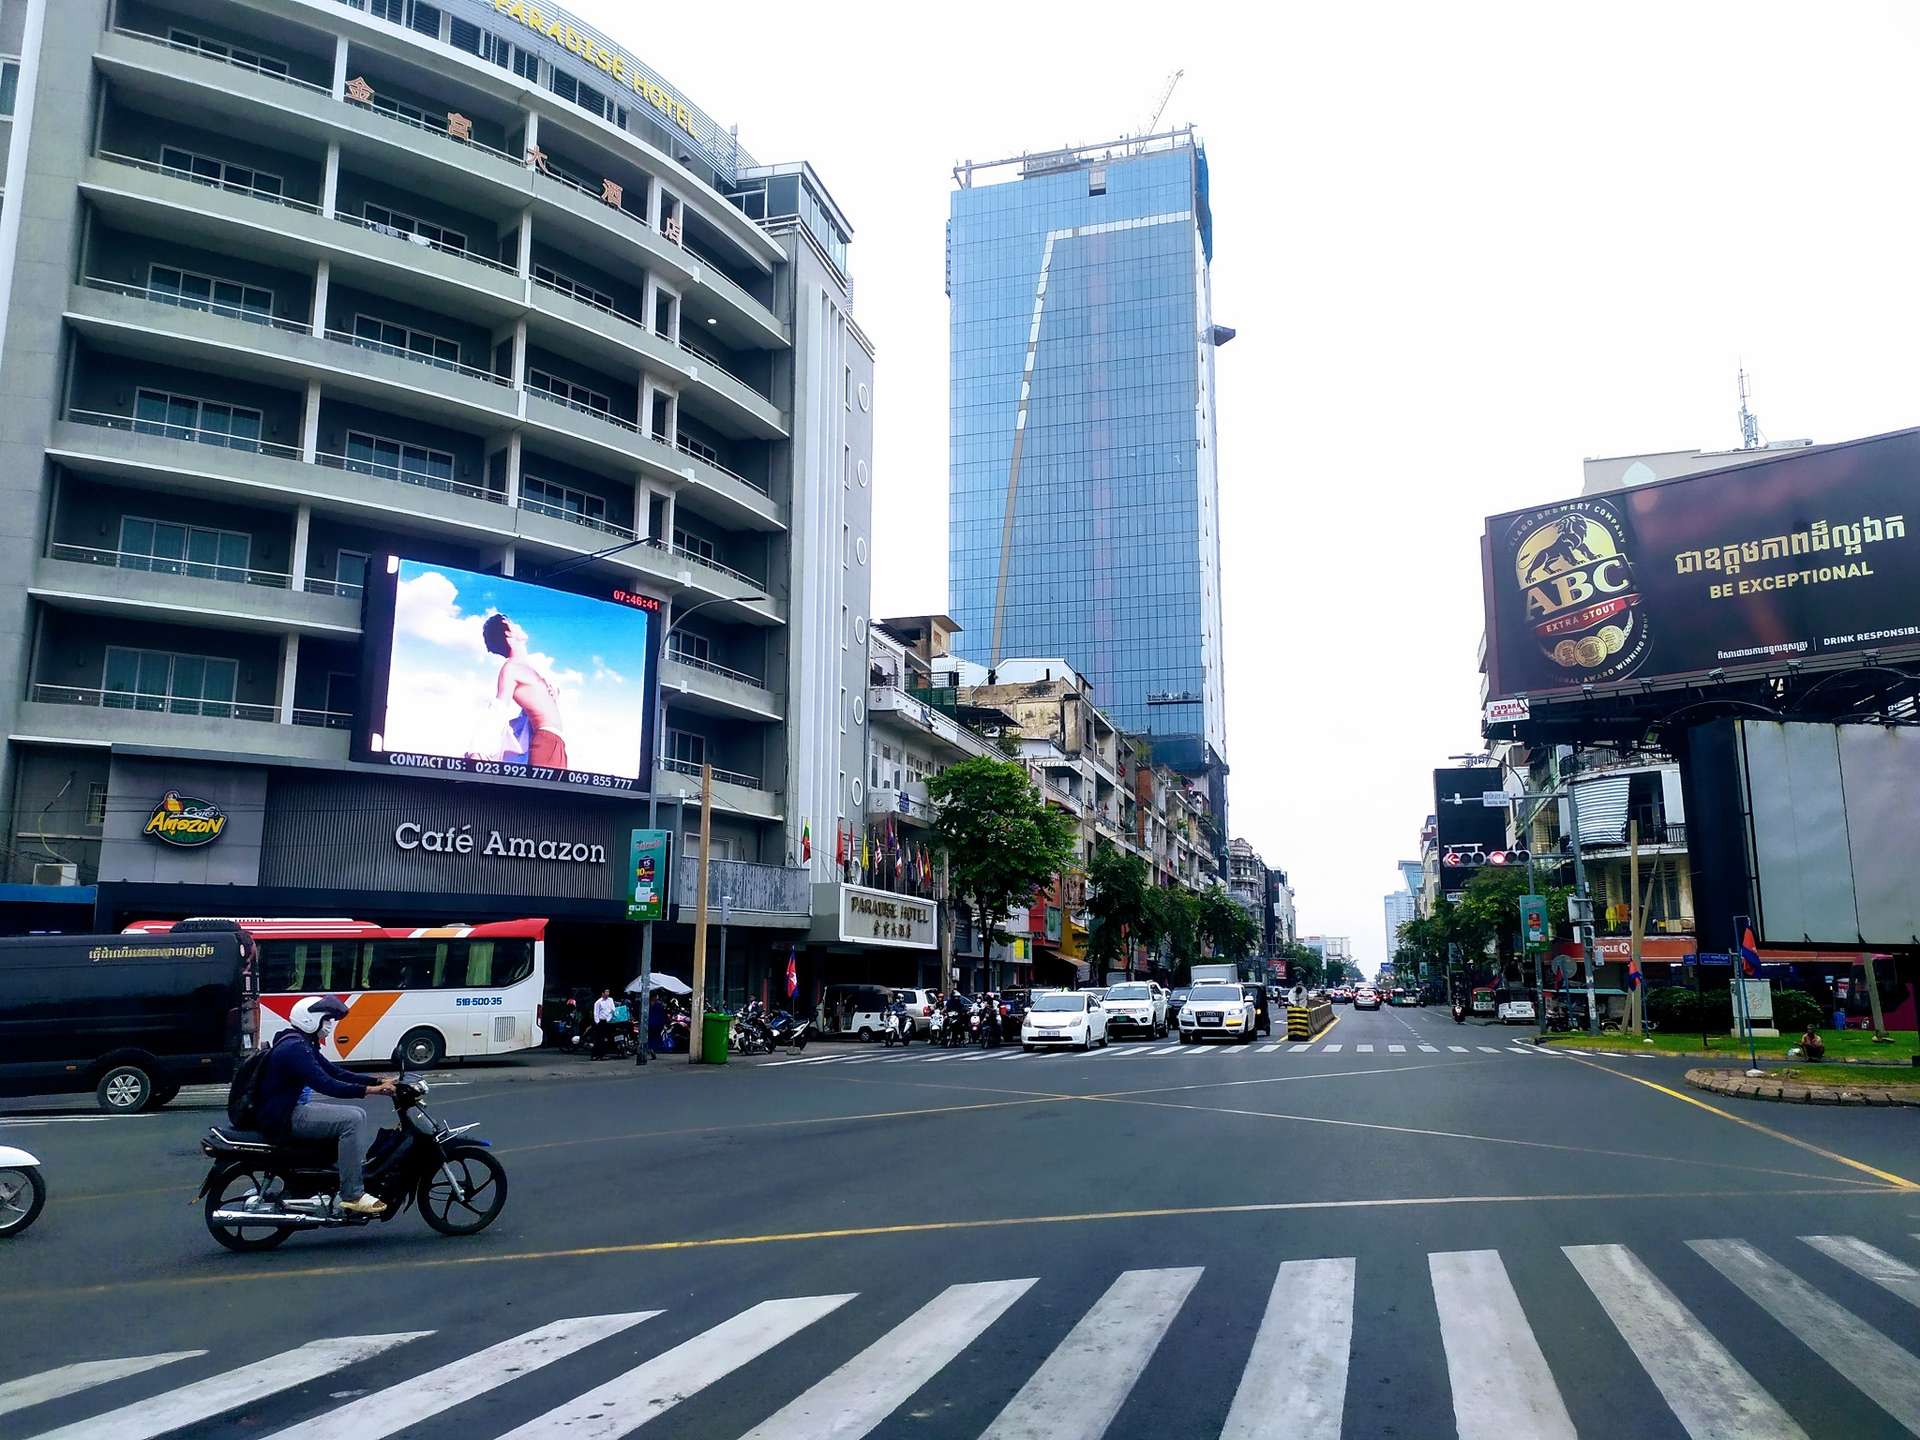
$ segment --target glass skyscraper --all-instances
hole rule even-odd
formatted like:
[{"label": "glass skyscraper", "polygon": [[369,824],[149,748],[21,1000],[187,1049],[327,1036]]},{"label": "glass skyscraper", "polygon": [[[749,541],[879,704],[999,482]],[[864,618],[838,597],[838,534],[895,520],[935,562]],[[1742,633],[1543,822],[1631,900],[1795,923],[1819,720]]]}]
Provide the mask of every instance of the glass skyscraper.
[{"label": "glass skyscraper", "polygon": [[947,288],[950,299],[950,605],[964,657],[991,666],[1008,657],[1062,657],[1094,682],[1096,703],[1123,729],[1155,737],[1155,759],[1212,779],[1216,814],[1224,827],[1224,727],[1213,353],[1233,332],[1212,325],[1210,300],[1211,225],[1205,152],[1189,130],[1145,144],[1130,141],[957,168],[948,231]]}]

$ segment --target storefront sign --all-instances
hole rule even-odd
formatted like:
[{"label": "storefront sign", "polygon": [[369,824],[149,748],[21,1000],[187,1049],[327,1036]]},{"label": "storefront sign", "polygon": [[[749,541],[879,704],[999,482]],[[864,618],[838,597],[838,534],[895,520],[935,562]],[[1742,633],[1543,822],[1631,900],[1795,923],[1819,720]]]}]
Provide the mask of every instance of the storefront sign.
[{"label": "storefront sign", "polygon": [[628,920],[653,921],[665,918],[669,901],[669,831],[654,829],[634,829],[630,837],[626,900]]},{"label": "storefront sign", "polygon": [[935,908],[932,903],[865,887],[841,886],[839,938],[847,942],[930,949],[936,944]]},{"label": "storefront sign", "polygon": [[143,835],[163,844],[178,848],[196,848],[208,845],[219,839],[227,826],[227,815],[219,805],[211,801],[185,797],[170,788],[154,807],[143,827]]},{"label": "storefront sign", "polygon": [[444,854],[497,856],[562,863],[606,865],[606,851],[603,845],[570,840],[507,835],[498,830],[486,830],[484,841],[476,836],[473,825],[465,824],[439,829],[426,829],[419,822],[410,820],[397,825],[393,835],[394,843],[402,850]]}]

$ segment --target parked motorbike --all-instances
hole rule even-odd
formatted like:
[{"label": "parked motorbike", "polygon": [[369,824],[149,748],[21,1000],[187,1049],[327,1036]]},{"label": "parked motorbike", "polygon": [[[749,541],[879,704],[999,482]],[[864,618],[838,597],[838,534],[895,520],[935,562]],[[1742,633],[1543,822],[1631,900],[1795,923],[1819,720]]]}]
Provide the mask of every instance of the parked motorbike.
[{"label": "parked motorbike", "polygon": [[507,1175],[485,1140],[466,1137],[477,1125],[446,1126],[425,1110],[428,1082],[402,1073],[392,1096],[398,1128],[381,1130],[370,1151],[365,1171],[366,1190],[389,1207],[377,1218],[342,1212],[337,1205],[339,1182],[333,1141],[277,1143],[262,1135],[222,1124],[210,1130],[200,1146],[212,1164],[197,1198],[204,1199],[205,1224],[213,1238],[228,1249],[244,1252],[268,1250],[282,1244],[295,1230],[357,1226],[391,1219],[409,1205],[417,1205],[426,1224],[445,1236],[471,1235],[487,1228],[502,1211],[507,1197]]},{"label": "parked motorbike", "polygon": [[797,1053],[803,1051],[811,1035],[811,1023],[798,1020],[786,1011],[773,1010],[763,1012],[763,1017],[768,1027],[771,1044],[776,1047],[790,1047]]},{"label": "parked motorbike", "polygon": [[771,1031],[758,1002],[750,1002],[731,1020],[729,1040],[730,1049],[739,1054],[746,1055],[770,1053],[773,1047]]},{"label": "parked motorbike", "polygon": [[37,1158],[21,1149],[0,1145],[0,1238],[7,1238],[20,1234],[31,1226],[44,1208],[46,1189]]},{"label": "parked motorbike", "polygon": [[914,1030],[912,1022],[903,1012],[897,1010],[889,1013],[883,1037],[885,1045],[890,1048],[896,1045],[905,1046],[910,1043]]}]

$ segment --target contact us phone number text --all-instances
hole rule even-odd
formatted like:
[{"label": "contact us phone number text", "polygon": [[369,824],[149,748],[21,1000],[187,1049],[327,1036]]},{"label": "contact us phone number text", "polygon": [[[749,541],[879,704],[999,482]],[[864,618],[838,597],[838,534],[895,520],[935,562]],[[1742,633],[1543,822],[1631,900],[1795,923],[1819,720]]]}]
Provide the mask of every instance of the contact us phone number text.
[{"label": "contact us phone number text", "polygon": [[635,778],[510,762],[395,752],[390,752],[387,757],[392,766],[404,768],[436,770],[447,773],[487,775],[548,781],[616,791],[633,791],[638,787]]}]

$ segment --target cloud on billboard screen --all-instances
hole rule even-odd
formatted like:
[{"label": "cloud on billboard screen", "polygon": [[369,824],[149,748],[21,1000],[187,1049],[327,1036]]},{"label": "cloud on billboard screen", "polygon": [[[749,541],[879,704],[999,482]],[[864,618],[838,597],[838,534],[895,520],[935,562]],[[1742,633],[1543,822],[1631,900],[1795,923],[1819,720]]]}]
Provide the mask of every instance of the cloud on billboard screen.
[{"label": "cloud on billboard screen", "polygon": [[504,658],[488,650],[483,629],[489,616],[501,613],[526,636],[520,659],[548,684],[522,680],[519,687],[565,739],[568,769],[639,779],[646,708],[644,686],[649,616],[643,611],[499,577],[402,560],[396,585],[392,653],[383,737],[385,750],[459,756],[472,752],[498,759],[502,730],[520,711],[519,705],[495,705]]}]

